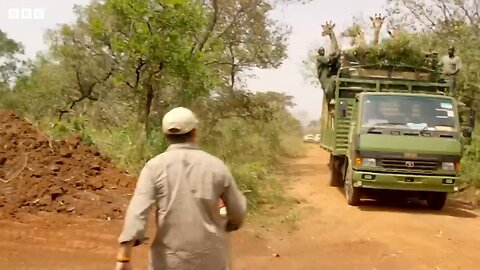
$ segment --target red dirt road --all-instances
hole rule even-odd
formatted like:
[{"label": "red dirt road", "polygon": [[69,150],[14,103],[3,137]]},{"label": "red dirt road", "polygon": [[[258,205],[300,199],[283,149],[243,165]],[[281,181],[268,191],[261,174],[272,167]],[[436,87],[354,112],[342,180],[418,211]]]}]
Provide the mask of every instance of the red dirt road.
[{"label": "red dirt road", "polygon": [[[300,219],[297,231],[291,234],[277,236],[275,232],[266,234],[266,245],[274,249],[269,252],[251,249],[248,244],[237,253],[236,269],[302,269],[397,270],[421,270],[425,269],[442,270],[458,269],[471,270],[479,269],[480,261],[478,250],[480,243],[480,213],[465,209],[458,203],[450,202],[442,212],[428,211],[425,206],[416,204],[402,205],[389,205],[377,202],[365,202],[360,208],[347,206],[342,190],[328,186],[328,154],[316,147],[310,147],[306,158],[296,160],[291,166],[290,174],[294,181],[291,186],[291,194],[297,198],[302,198],[307,201],[300,206]],[[271,253],[278,253],[281,257],[274,257]]]},{"label": "red dirt road", "polygon": [[[310,147],[305,158],[293,160],[285,171],[290,183],[289,194],[302,201],[287,214],[291,217],[277,216],[278,224],[261,227],[258,222],[251,222],[241,231],[232,235],[233,259],[233,270],[245,269],[308,270],[322,269],[377,270],[469,269],[474,270],[479,268],[478,246],[480,248],[480,219],[478,213],[463,208],[460,204],[451,202],[442,212],[432,212],[419,205],[388,206],[384,203],[368,202],[357,208],[348,206],[340,190],[328,186],[327,153],[315,147]],[[121,221],[102,221],[44,213],[27,219],[20,224],[9,221],[0,221],[0,269],[31,270],[47,270],[114,269],[113,261],[117,246],[115,241],[121,228]],[[143,246],[135,251],[135,269],[144,269],[148,246]],[[291,231],[286,229],[293,226],[298,229]]]}]

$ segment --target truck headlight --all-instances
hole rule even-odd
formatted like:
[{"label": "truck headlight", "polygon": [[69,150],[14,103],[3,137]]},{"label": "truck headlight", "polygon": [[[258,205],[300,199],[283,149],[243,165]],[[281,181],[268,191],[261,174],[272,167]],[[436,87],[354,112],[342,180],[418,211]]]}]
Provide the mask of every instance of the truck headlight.
[{"label": "truck headlight", "polygon": [[362,158],[362,166],[365,167],[374,167],[378,166],[376,164],[376,159],[372,158]]},{"label": "truck headlight", "polygon": [[455,167],[455,163],[451,162],[442,162],[442,170],[445,171],[455,171],[456,169]]}]

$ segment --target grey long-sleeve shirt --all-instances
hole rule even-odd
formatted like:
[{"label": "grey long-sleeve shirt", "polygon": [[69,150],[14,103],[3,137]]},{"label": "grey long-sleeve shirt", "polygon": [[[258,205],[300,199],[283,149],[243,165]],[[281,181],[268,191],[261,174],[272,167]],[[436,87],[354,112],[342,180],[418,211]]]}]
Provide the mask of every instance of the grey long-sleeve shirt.
[{"label": "grey long-sleeve shirt", "polygon": [[[119,238],[119,242],[135,241],[135,246],[145,240],[145,234],[148,216],[152,206],[156,205],[157,231],[151,248],[150,261],[150,269],[157,270],[175,269],[180,270],[222,270],[226,268],[228,257],[226,230],[235,230],[241,227],[246,216],[246,199],[237,186],[227,166],[219,159],[199,149],[194,143],[172,144],[166,151],[147,162],[139,177],[135,191],[127,210],[123,231]],[[218,202],[220,197],[223,200],[227,209],[227,227],[219,213]]]}]

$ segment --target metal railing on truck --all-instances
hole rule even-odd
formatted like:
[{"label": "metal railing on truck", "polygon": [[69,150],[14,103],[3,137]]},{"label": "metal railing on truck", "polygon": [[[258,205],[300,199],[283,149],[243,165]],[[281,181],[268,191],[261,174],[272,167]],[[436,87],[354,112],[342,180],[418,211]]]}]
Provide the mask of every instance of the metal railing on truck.
[{"label": "metal railing on truck", "polygon": [[430,94],[447,95],[449,92],[449,84],[442,79],[439,73],[434,70],[420,67],[415,67],[403,65],[351,65],[340,68],[336,81],[336,98],[353,98],[360,92],[390,92],[409,93]]}]

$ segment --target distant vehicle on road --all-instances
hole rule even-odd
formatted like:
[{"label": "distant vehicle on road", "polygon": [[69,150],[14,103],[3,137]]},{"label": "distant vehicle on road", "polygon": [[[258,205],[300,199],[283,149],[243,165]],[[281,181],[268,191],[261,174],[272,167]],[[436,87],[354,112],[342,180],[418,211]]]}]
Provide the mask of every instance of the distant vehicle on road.
[{"label": "distant vehicle on road", "polygon": [[303,139],[304,143],[313,143],[315,142],[314,138],[315,139],[313,134],[308,134],[306,135],[305,135]]},{"label": "distant vehicle on road", "polygon": [[315,134],[314,138],[314,142],[316,143],[320,143],[321,138],[321,134]]}]

